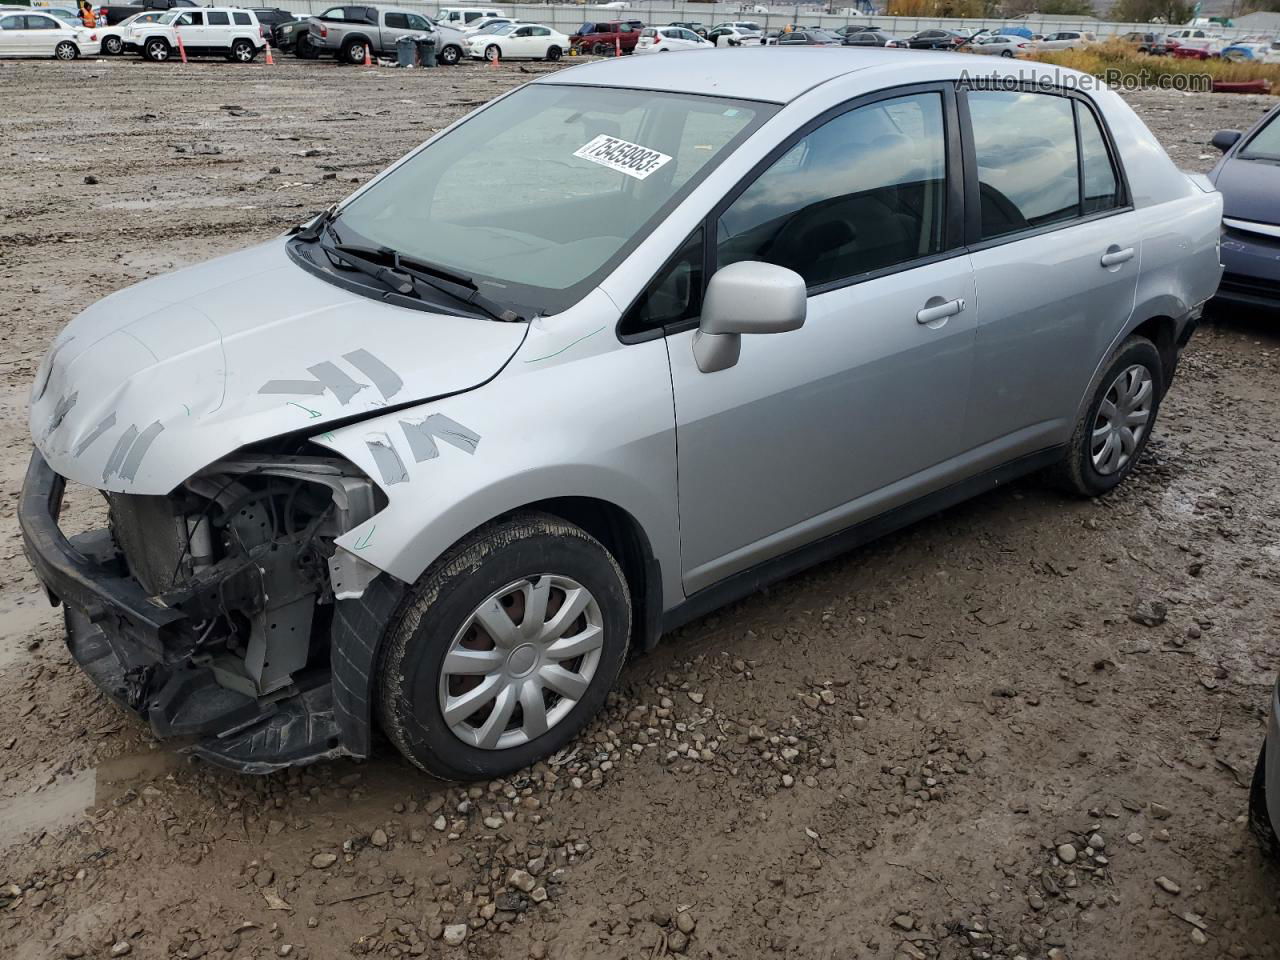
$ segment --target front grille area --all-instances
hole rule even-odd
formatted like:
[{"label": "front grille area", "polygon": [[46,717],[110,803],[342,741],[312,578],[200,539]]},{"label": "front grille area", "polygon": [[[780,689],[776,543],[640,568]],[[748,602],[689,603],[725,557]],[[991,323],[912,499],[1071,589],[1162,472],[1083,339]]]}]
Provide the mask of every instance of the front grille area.
[{"label": "front grille area", "polygon": [[176,515],[173,503],[168,497],[111,493],[107,496],[112,537],[125,558],[129,571],[150,594],[160,594],[174,585],[186,547],[181,518]]}]

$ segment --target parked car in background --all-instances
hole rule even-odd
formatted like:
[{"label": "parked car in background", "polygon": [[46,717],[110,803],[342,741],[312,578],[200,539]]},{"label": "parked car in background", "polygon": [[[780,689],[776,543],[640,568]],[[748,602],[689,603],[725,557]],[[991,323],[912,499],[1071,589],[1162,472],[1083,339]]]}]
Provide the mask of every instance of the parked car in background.
[{"label": "parked car in background", "polygon": [[1014,57],[1024,53],[1029,53],[1034,49],[1032,41],[1016,35],[992,34],[986,34],[959,46],[958,49],[978,54]]},{"label": "parked car in background", "polygon": [[493,17],[476,20],[462,31],[464,35],[469,35],[488,30],[498,26],[519,22],[511,18],[503,17]]},{"label": "parked car in background", "polygon": [[396,42],[400,37],[424,35],[431,32],[436,34],[437,60],[445,64],[456,64],[466,53],[466,41],[461,31],[433,21],[422,13],[403,9],[373,7],[374,22],[321,18],[313,18],[309,24],[309,44],[321,55],[331,55],[348,64],[362,64],[366,57],[395,56]]},{"label": "parked car in background", "polygon": [[899,38],[880,30],[870,29],[844,34],[843,41],[843,46],[864,47],[886,46],[891,44]]},{"label": "parked car in background", "polygon": [[1045,36],[1042,40],[1035,42],[1035,48],[1043,50],[1055,50],[1078,49],[1097,42],[1095,33],[1082,31],[1060,31]]},{"label": "parked car in background", "polygon": [[880,29],[869,25],[857,24],[847,24],[834,28],[830,31],[842,37],[846,37],[859,32]]},{"label": "parked car in background", "polygon": [[838,46],[843,44],[843,39],[835,34],[815,29],[802,29],[780,34],[775,43],[780,46],[797,46],[801,45],[822,46]]},{"label": "parked car in background", "polygon": [[491,18],[505,18],[506,14],[501,10],[497,8],[465,7],[441,7],[435,19],[436,23],[461,31],[481,20]]},{"label": "parked car in background", "polygon": [[1237,62],[1280,63],[1280,45],[1266,37],[1246,38],[1232,42],[1221,50],[1220,55],[1225,61]]},{"label": "parked car in background", "polygon": [[134,21],[122,37],[125,51],[139,52],[147,59],[156,62],[166,61],[180,54],[178,36],[181,32],[182,48],[188,57],[217,56],[244,63],[252,62],[267,45],[259,25],[252,11],[236,8],[202,8],[194,10],[170,10],[153,22]]},{"label": "parked car in background", "polygon": [[716,45],[708,38],[701,37],[691,30],[680,27],[665,26],[663,27],[646,27],[642,32],[633,53],[642,54],[696,50],[710,50]]},{"label": "parked car in background", "polygon": [[625,54],[633,52],[638,43],[644,24],[639,20],[589,22],[582,24],[571,38],[572,46],[582,53],[588,53],[600,56],[612,55],[618,49]]},{"label": "parked car in background", "polygon": [[1200,60],[1218,55],[1227,44],[1221,35],[1201,28],[1178,28],[1167,31],[1167,36],[1171,39],[1177,41],[1177,48],[1173,51],[1174,55],[1183,57],[1196,56],[1190,51],[1201,51]]},{"label": "parked car in background", "polygon": [[[494,780],[566,748],[603,704],[631,650],[812,564],[1015,479],[1044,469],[1079,497],[1107,495],[1137,470],[1201,305],[1216,289],[1222,196],[1177,168],[1119,94],[1056,66],[987,58],[983,75],[1022,89],[975,88],[972,59],[845,50],[826,57],[762,48],[600,62],[542,75],[471,113],[299,230],[112,294],[65,325],[35,372],[28,425],[35,445],[16,510],[26,556],[65,614],[68,652],[103,692],[184,748],[222,767],[258,773],[372,750],[377,728],[416,765],[445,780]],[[104,492],[111,523],[68,537],[57,520],[68,483]],[[495,155],[521,175],[494,182]]]},{"label": "parked car in background", "polygon": [[96,56],[100,49],[100,40],[96,31],[72,24],[44,13],[33,10],[26,13],[0,13],[0,58],[55,58],[61,60],[73,60],[81,56]]},{"label": "parked car in background", "polygon": [[690,22],[671,22],[669,26],[685,28],[697,33],[700,37],[705,37],[709,31],[707,27],[703,22],[696,21]]},{"label": "parked car in background", "polygon": [[726,21],[715,24],[711,30],[732,29],[747,35],[753,34],[758,36],[764,34],[764,29],[762,25],[754,21]]},{"label": "parked car in background", "polygon": [[569,37],[549,27],[539,24],[519,23],[497,25],[492,32],[466,35],[467,55],[473,58],[491,60],[518,59],[531,59],[557,61],[570,49]]},{"label": "parked car in background", "polygon": [[131,3],[105,3],[98,7],[97,11],[100,17],[104,17],[108,26],[115,25],[137,13],[152,10],[165,11],[181,8],[194,8],[201,5],[194,0],[143,0],[143,2]]},{"label": "parked car in background", "polygon": [[1119,42],[1129,46],[1137,52],[1153,55],[1168,55],[1178,46],[1178,42],[1162,34],[1145,32],[1128,32],[1117,38]]},{"label": "parked car in background", "polygon": [[125,51],[124,44],[124,37],[132,24],[152,23],[160,19],[167,11],[147,11],[134,14],[113,26],[102,27],[98,28],[101,46],[101,55],[122,55]]},{"label": "parked car in background", "polygon": [[[1275,106],[1250,131],[1224,130],[1214,134],[1212,144],[1224,153],[1208,176],[1223,196],[1224,212],[1221,256],[1225,271],[1218,294],[1220,300],[1280,311],[1280,106]],[[1272,750],[1273,763],[1280,764],[1280,745]]]},{"label": "parked car in background", "polygon": [[713,28],[707,35],[706,39],[716,46],[721,47],[735,47],[760,45],[762,38],[762,32],[747,29],[740,25],[730,24],[720,24]]},{"label": "parked car in background", "polygon": [[891,45],[913,49],[954,50],[969,39],[968,35],[958,31],[943,29],[927,29],[897,41]]},{"label": "parked car in background", "polygon": [[292,11],[281,8],[250,8],[254,14],[263,30],[264,36],[276,48],[283,49],[280,39],[280,28],[288,24],[297,22],[297,16]]}]

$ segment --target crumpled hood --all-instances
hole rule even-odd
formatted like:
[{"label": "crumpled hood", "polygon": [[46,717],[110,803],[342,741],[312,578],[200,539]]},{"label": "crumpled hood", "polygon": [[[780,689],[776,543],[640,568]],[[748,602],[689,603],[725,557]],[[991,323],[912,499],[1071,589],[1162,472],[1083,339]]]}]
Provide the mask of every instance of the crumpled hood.
[{"label": "crumpled hood", "polygon": [[394,306],[357,296],[304,271],[289,260],[283,238],[145,282],[110,295],[78,315],[55,339],[33,385],[30,425],[35,444],[56,472],[74,481],[110,491],[164,495],[205,466],[247,444],[303,428],[320,432],[328,422],[473,388],[498,372],[521,344],[528,325],[436,314]]},{"label": "crumpled hood", "polygon": [[1280,224],[1280,165],[1254,160],[1233,158],[1228,159],[1215,173],[1213,179],[1218,190],[1224,195],[1224,216],[1232,218],[1272,224]]}]

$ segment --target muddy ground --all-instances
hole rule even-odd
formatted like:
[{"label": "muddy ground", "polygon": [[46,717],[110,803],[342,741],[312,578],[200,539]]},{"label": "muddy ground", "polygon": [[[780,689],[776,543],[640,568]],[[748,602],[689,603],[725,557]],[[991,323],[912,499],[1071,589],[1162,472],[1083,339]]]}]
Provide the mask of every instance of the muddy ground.
[{"label": "muddy ground", "polygon": [[[544,67],[399,72],[318,64],[160,66],[122,61],[0,64],[5,136],[0,144],[0,375],[3,379],[0,539],[0,957],[222,958],[391,956],[613,958],[781,956],[830,960],[903,957],[1271,957],[1280,953],[1279,872],[1262,862],[1243,822],[1249,781],[1280,656],[1280,330],[1274,322],[1220,314],[1192,343],[1139,473],[1103,502],[1070,502],[1030,480],[985,496],[691,625],[625,670],[615,703],[569,753],[509,781],[461,789],[426,782],[384,745],[369,763],[337,763],[260,779],[222,774],[182,760],[100,696],[72,664],[20,550],[13,512],[28,452],[24,402],[39,356],[60,325],[93,300],[143,278],[264,239],[328,205],[449,120]],[[1130,98],[1183,166],[1208,169],[1213,129],[1246,126],[1270,103],[1264,98],[1143,93]],[[1166,621],[1146,627],[1129,618],[1135,601],[1167,604]],[[93,505],[81,497],[70,506],[71,522],[86,521]]]}]

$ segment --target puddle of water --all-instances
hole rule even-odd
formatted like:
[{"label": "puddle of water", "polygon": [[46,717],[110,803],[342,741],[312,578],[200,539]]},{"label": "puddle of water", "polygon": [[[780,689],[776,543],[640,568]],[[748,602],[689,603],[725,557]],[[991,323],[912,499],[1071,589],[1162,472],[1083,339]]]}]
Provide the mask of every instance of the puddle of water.
[{"label": "puddle of water", "polygon": [[53,829],[73,821],[94,804],[96,799],[96,776],[94,770],[89,769],[61,778],[56,782],[24,794],[0,801],[0,846],[8,847],[24,837]]}]

